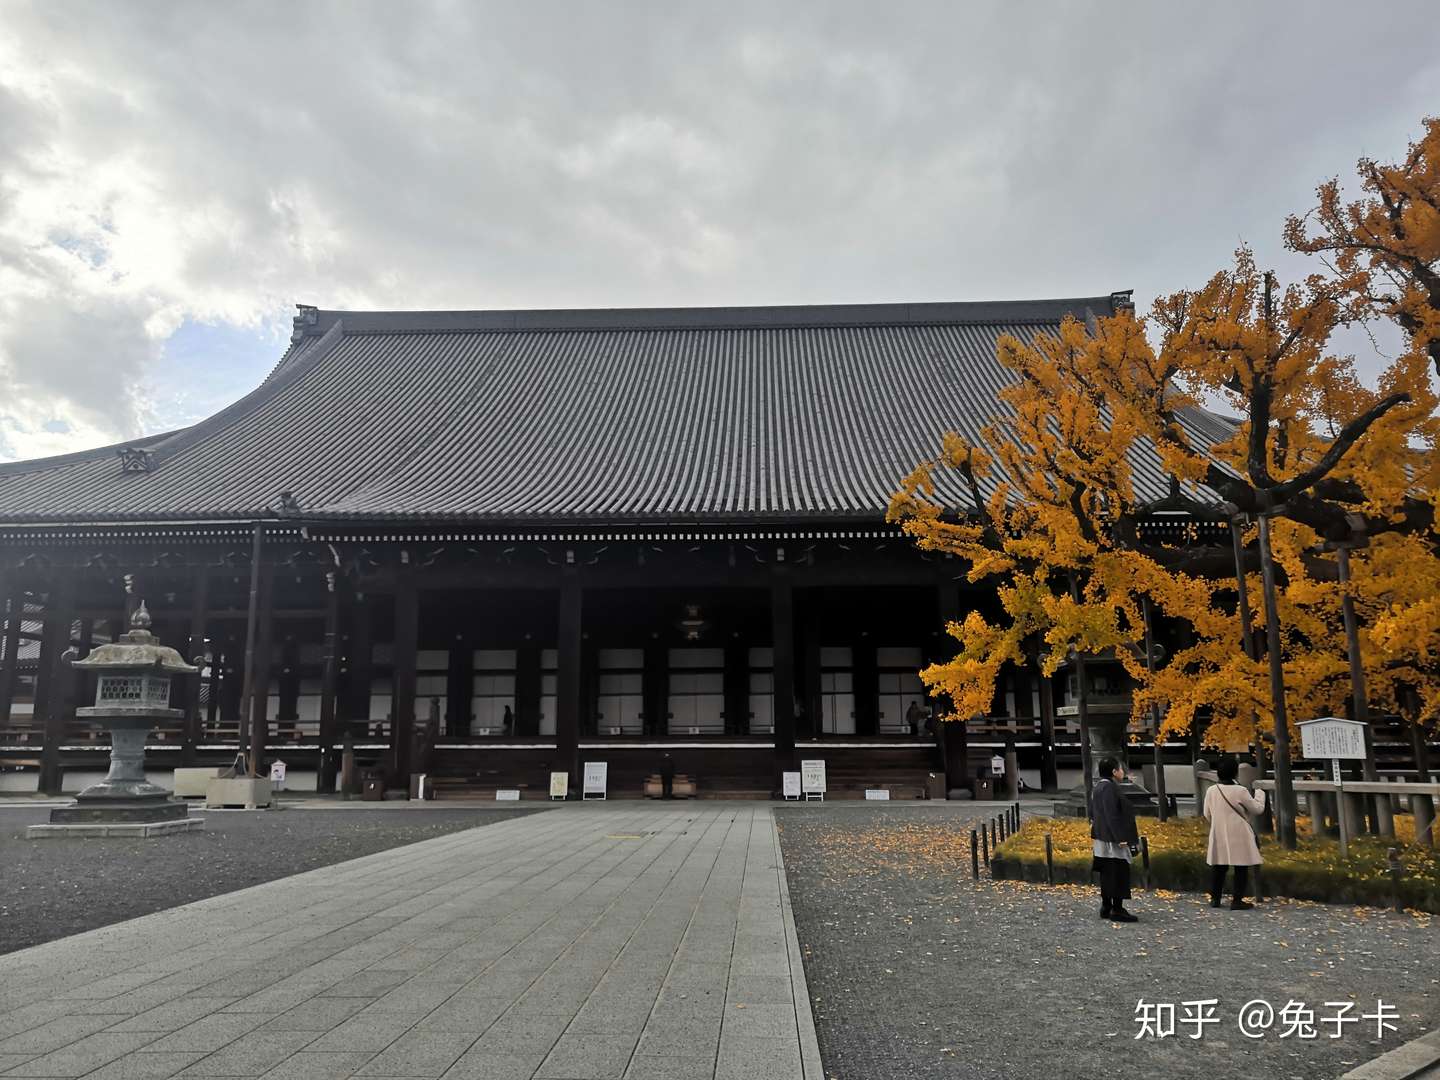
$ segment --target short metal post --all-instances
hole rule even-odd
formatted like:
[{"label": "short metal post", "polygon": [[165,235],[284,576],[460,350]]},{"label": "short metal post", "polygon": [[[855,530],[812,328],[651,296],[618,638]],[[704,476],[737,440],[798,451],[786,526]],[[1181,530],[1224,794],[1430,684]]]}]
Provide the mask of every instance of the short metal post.
[{"label": "short metal post", "polygon": [[978,881],[979,877],[979,840],[976,830],[972,828],[969,835],[970,845],[970,852],[972,867],[972,879]]},{"label": "short metal post", "polygon": [[1053,838],[1051,832],[1047,831],[1045,837],[1046,882],[1050,885],[1054,885],[1053,842]]},{"label": "short metal post", "polygon": [[1141,835],[1140,842],[1140,849],[1142,864],[1143,885],[1147,890],[1151,888],[1151,876],[1150,857],[1147,837]]},{"label": "short metal post", "polygon": [[1389,870],[1391,879],[1393,903],[1396,913],[1404,913],[1404,905],[1401,890],[1401,882],[1403,870],[1400,860],[1398,848],[1392,847],[1388,849]]},{"label": "short metal post", "polygon": [[983,823],[980,832],[982,847],[982,855],[985,866],[990,868],[990,851],[989,834],[988,830]]}]

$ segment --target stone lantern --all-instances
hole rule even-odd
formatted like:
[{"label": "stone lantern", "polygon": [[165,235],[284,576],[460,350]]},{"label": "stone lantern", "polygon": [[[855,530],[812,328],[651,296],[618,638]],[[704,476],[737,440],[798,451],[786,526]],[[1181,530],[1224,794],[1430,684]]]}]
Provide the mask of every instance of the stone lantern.
[{"label": "stone lantern", "polygon": [[50,830],[107,834],[147,835],[200,827],[204,822],[187,820],[187,804],[172,799],[170,792],[146,780],[144,769],[145,742],[150,729],[159,722],[180,720],[184,711],[170,706],[172,676],[198,674],[198,668],[185,662],[176,650],[162,645],[150,632],[151,618],[143,602],[131,619],[131,629],[114,642],[96,647],[86,659],[71,661],[76,670],[98,674],[96,705],[77,709],[77,717],[94,723],[111,734],[110,769],[105,779],[82,790],[71,806],[52,810]]}]

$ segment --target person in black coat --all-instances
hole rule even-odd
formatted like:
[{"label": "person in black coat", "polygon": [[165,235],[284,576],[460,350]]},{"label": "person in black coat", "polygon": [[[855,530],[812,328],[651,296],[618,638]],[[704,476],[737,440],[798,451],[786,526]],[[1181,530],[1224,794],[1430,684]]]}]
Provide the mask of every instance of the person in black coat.
[{"label": "person in black coat", "polygon": [[662,781],[662,798],[668,800],[673,798],[673,784],[675,773],[675,766],[673,760],[669,754],[665,753],[662,758],[660,773]]},{"label": "person in black coat", "polygon": [[1124,901],[1130,898],[1131,857],[1139,851],[1139,835],[1133,808],[1118,787],[1125,776],[1123,766],[1115,757],[1105,757],[1097,768],[1098,779],[1093,789],[1091,827],[1093,854],[1092,872],[1099,875],[1102,902],[1101,917],[1120,922],[1134,922],[1138,919],[1124,908]]}]

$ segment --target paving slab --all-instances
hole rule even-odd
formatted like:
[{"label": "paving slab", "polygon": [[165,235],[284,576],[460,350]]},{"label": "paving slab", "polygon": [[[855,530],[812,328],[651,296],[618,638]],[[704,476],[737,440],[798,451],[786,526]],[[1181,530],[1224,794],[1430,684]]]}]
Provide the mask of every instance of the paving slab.
[{"label": "paving slab", "polygon": [[248,1080],[615,1080],[777,1076],[819,1080],[818,1057],[807,1067],[815,1039],[770,806],[744,803],[592,804],[568,806],[380,852],[0,956],[0,1077],[141,1080],[238,1077]]}]

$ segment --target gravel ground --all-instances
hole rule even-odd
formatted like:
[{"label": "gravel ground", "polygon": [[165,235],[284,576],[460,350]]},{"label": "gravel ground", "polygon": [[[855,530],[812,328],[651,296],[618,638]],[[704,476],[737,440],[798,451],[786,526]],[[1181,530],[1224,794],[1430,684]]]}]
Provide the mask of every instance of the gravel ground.
[{"label": "gravel ground", "polygon": [[24,826],[48,821],[48,809],[37,806],[0,806],[0,954],[267,881],[450,833],[539,811],[535,809],[286,808],[268,812],[206,812],[204,831],[149,839],[100,838],[27,840]]},{"label": "gravel ground", "polygon": [[[1135,1072],[1172,1078],[1267,1077],[1313,1080],[1334,1077],[1440,1025],[1440,930],[1428,917],[1293,901],[1269,901],[1250,912],[1211,909],[1201,896],[1139,891],[1128,906],[1143,920],[1130,926],[1100,920],[1093,889],[970,880],[968,848],[969,809],[939,805],[890,809],[852,805],[778,810],[786,868],[826,1074],[839,1080],[882,1078],[1110,1078]],[[1314,1007],[1319,1033],[1316,1039],[1246,1038],[1237,1025],[1242,1005],[1263,998],[1278,1011],[1291,999]],[[1193,1041],[1193,1026],[1176,1023],[1176,1038],[1136,1040],[1139,999],[1171,1003],[1218,997],[1218,1022]],[[1376,1012],[1377,998],[1398,1008],[1397,1030],[1376,1041],[1376,1020],[1360,1021],[1332,1040],[1326,1002],[1354,999],[1354,1015]]]}]

